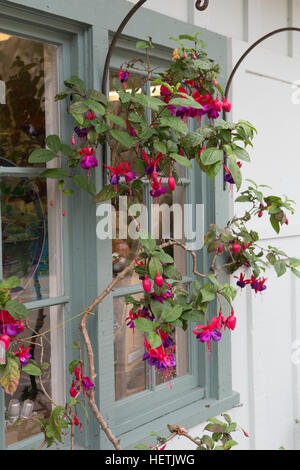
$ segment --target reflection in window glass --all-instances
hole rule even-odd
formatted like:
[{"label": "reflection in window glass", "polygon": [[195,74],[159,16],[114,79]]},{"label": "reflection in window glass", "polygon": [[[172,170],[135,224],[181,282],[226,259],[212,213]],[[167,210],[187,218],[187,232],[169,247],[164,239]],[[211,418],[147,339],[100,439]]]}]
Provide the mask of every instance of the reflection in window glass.
[{"label": "reflection in window glass", "polygon": [[[18,178],[3,176],[0,181],[2,233],[2,266],[4,279],[15,274],[22,282],[21,287],[15,290],[14,297],[19,297],[23,302],[27,302],[62,295],[61,260],[61,228],[60,223],[61,201],[56,181],[33,178]],[[44,165],[28,165],[28,157],[33,150],[45,146],[45,139],[47,135],[59,132],[58,123],[58,107],[53,98],[57,92],[57,47],[44,43],[2,34],[0,42],[0,79],[5,85],[5,104],[0,104],[0,167],[11,167],[13,173],[15,166],[46,166]],[[48,166],[60,166],[54,160]],[[50,200],[55,201],[50,209]]]},{"label": "reflection in window glass", "polygon": [[[145,351],[144,344],[144,334],[138,330],[129,328],[126,321],[131,307],[126,305],[123,297],[114,298],[114,350],[115,372],[115,399],[118,400],[142,391],[146,389],[146,364],[142,359]],[[138,300],[141,298],[142,294],[133,296]]]},{"label": "reflection in window glass", "polygon": [[[51,404],[46,395],[44,394],[39,381],[39,377],[31,376],[22,372],[17,390],[13,396],[5,395],[6,446],[8,446],[36,434],[41,432],[38,423],[31,419],[37,417],[48,418],[51,412]],[[49,309],[41,309],[30,312],[29,328],[26,328],[23,333],[15,337],[14,342],[14,349],[17,350],[24,344],[25,348],[31,347],[29,353],[35,361],[40,365],[41,357],[41,350],[39,338],[35,338],[27,339],[34,335],[41,333],[50,329],[50,320]],[[51,396],[52,391],[51,367],[43,371],[42,382],[47,393]],[[51,348],[49,340],[44,337],[43,363],[47,362],[50,366],[51,358]]]}]

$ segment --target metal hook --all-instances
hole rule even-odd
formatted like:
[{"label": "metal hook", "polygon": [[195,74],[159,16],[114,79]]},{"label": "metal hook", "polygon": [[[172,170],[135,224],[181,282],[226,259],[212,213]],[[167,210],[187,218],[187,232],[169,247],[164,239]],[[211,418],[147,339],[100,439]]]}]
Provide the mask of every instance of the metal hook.
[{"label": "metal hook", "polygon": [[[198,10],[203,11],[207,9],[209,4],[209,0],[197,0],[195,5]],[[202,4],[203,2],[203,6]]]}]

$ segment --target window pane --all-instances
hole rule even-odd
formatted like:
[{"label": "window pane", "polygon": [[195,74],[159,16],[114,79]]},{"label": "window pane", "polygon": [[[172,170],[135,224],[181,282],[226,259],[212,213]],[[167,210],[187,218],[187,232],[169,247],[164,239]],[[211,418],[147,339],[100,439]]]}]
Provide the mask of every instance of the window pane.
[{"label": "window pane", "polygon": [[[123,296],[114,299],[114,335],[115,389],[115,399],[118,400],[142,391],[146,389],[146,364],[142,359],[145,351],[144,344],[144,334],[138,330],[129,328],[126,324],[126,319],[132,306],[126,306]],[[138,300],[142,298],[143,294],[133,296]]]},{"label": "window pane", "polygon": [[[5,395],[6,445],[8,446],[36,434],[41,432],[38,424],[34,420],[22,418],[23,412],[27,405],[29,410],[28,418],[39,417],[48,418],[51,412],[51,403],[47,397],[43,392],[38,377],[32,376],[21,372],[20,381],[17,390],[13,396]],[[26,348],[30,347],[30,353],[35,361],[40,364],[41,355],[40,338],[27,339],[36,334],[38,334],[51,329],[49,309],[40,309],[30,312],[30,316],[29,325],[31,329],[27,328],[19,335],[14,338],[14,347],[17,351],[23,343]],[[47,393],[51,395],[53,386],[51,378],[51,366],[47,370],[43,371],[42,382]],[[48,335],[43,341],[44,345],[43,362],[51,363],[52,357],[52,353]],[[32,404],[33,404],[32,412],[30,412]]]},{"label": "window pane", "polygon": [[[47,184],[45,179],[29,178],[1,177],[0,180],[1,202],[2,246],[3,278],[6,279],[11,276],[17,276],[21,281],[21,286],[14,290],[14,297],[20,297],[23,302],[39,300],[58,295],[62,285],[58,281],[59,276],[57,272],[61,265],[60,240],[54,220],[49,230],[49,226],[47,191]],[[52,206],[49,210],[50,214],[50,220],[54,218],[56,209]],[[53,248],[56,240],[56,249]],[[48,257],[51,250],[52,256]]]},{"label": "window pane", "polygon": [[[56,61],[57,53],[57,47],[38,42],[2,34],[0,42],[0,80],[5,83],[6,91],[6,104],[0,104],[0,156],[20,166],[28,166],[28,157],[32,151],[45,146],[46,126],[48,121],[46,107],[53,84],[57,79]],[[45,166],[45,164],[34,164],[33,166]]]}]

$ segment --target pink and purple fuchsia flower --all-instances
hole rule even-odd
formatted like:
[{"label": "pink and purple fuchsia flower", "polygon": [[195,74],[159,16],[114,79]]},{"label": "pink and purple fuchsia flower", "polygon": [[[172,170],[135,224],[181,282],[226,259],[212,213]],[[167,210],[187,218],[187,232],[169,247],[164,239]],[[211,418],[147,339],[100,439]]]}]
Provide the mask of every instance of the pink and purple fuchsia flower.
[{"label": "pink and purple fuchsia flower", "polygon": [[20,349],[20,351],[14,353],[15,355],[15,356],[19,357],[19,359],[21,367],[23,367],[27,365],[29,361],[29,359],[33,356],[28,352],[31,348],[29,347],[25,349],[23,344]]},{"label": "pink and purple fuchsia flower", "polygon": [[[82,139],[86,138],[89,132],[94,129],[94,125],[92,123],[90,126],[82,128],[76,127],[74,129],[75,132],[80,139]],[[84,119],[86,121],[92,121],[96,119],[96,114],[93,112],[88,112]]]},{"label": "pink and purple fuchsia flower", "polygon": [[217,317],[213,317],[213,318],[210,325],[208,321],[207,320],[207,325],[198,325],[193,332],[196,336],[199,342],[206,343],[207,343],[208,352],[210,349],[211,340],[214,340],[216,342],[220,341],[222,337],[222,334],[217,327],[219,324]]},{"label": "pink and purple fuchsia flower", "polygon": [[79,153],[79,154],[82,158],[81,159],[80,164],[82,168],[89,171],[90,169],[98,166],[98,161],[94,155],[95,151],[96,150],[91,147],[87,147],[82,149]]},{"label": "pink and purple fuchsia flower", "polygon": [[143,360],[148,362],[148,364],[152,367],[153,365],[156,369],[167,372],[170,369],[176,366],[176,361],[172,353],[174,352],[175,346],[168,352],[166,347],[165,349],[162,344],[160,347],[152,349],[146,338],[145,337],[144,343],[147,351],[144,355]]}]

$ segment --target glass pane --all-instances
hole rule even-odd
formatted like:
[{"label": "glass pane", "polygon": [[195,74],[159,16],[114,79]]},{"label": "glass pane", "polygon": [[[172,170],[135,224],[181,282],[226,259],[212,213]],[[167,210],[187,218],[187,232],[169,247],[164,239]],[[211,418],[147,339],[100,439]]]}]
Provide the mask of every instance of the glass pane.
[{"label": "glass pane", "polygon": [[[58,282],[58,277],[55,273],[61,265],[60,248],[60,241],[56,232],[57,228],[53,223],[48,231],[49,218],[48,217],[47,184],[45,179],[29,178],[2,177],[0,180],[1,202],[2,244],[3,276],[4,280],[11,276],[17,276],[21,281],[21,286],[14,290],[14,297],[19,297],[25,302],[39,300],[58,295],[58,291],[61,287]],[[57,241],[56,252],[50,257],[51,261],[49,266],[49,247],[53,251],[54,237]],[[50,212],[56,210],[52,207]]]},{"label": "glass pane", "polygon": [[[14,296],[26,302],[62,295],[62,283],[61,265],[62,261],[61,242],[61,196],[55,181],[33,178],[16,178],[3,176],[0,180],[1,202],[3,277],[14,275],[22,280],[21,288],[15,289]],[[4,82],[6,90],[6,103],[0,105],[0,167],[28,166],[28,155],[37,148],[45,146],[45,139],[48,134],[59,133],[58,105],[54,101],[54,97],[57,92],[57,47],[47,44],[2,34],[0,42],[0,80]],[[59,167],[58,161],[51,161],[47,167]]]},{"label": "glass pane", "polygon": [[[57,79],[56,61],[57,53],[57,47],[38,42],[2,34],[0,41],[0,80],[4,82],[6,90],[6,104],[0,104],[0,156],[19,166],[28,166],[28,156],[32,151],[45,145],[47,118],[46,106],[53,84]],[[35,164],[31,166],[45,166],[45,164]]]},{"label": "glass pane", "polygon": [[[40,432],[40,428],[36,421],[31,419],[37,417],[48,418],[51,412],[51,403],[43,391],[39,381],[39,377],[31,376],[25,373],[21,373],[20,381],[17,389],[13,396],[5,395],[6,446],[8,446]],[[41,355],[41,349],[39,337],[28,339],[34,335],[51,329],[49,309],[40,309],[30,312],[29,328],[25,328],[24,332],[14,338],[14,349],[17,350],[24,344],[26,348],[30,347],[30,353],[35,361],[40,365]],[[42,382],[47,393],[51,395],[53,387],[51,372],[51,366],[48,369],[43,371]],[[44,346],[43,357],[43,362],[51,363],[52,355],[51,346],[49,341],[46,337],[43,341]],[[26,408],[28,414],[26,415]]]},{"label": "glass pane", "polygon": [[[145,351],[144,344],[144,334],[138,330],[129,328],[126,321],[131,307],[126,305],[123,297],[114,298],[114,352],[115,374],[115,399],[118,400],[142,391],[146,389],[146,364],[142,359]],[[133,296],[138,300],[142,298],[143,294]]]},{"label": "glass pane", "polygon": [[[121,208],[117,198],[115,205],[116,211],[116,239],[113,239],[112,244],[113,272],[114,277],[118,275],[137,255],[139,245],[138,240],[134,240],[130,237],[122,236],[122,231],[126,230],[130,223],[134,223],[132,219],[127,214],[127,207]],[[118,114],[126,120],[126,111],[122,112],[121,109],[117,93],[113,91],[113,80],[114,78],[118,79],[118,72],[114,72],[112,71],[110,75],[110,101],[114,108],[114,112]],[[112,153],[111,158],[113,168],[124,161],[132,161],[132,169],[135,170],[134,163],[136,160],[136,154],[133,150],[122,153],[121,156],[116,153]],[[131,74],[128,83],[127,89],[130,90],[134,89],[141,92],[141,89],[143,82],[142,78]],[[117,285],[118,287],[138,284],[141,282],[135,273],[132,273]],[[115,124],[114,127],[118,128]]]}]

